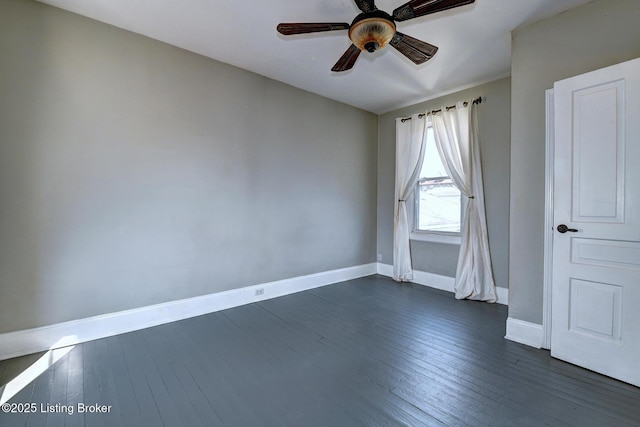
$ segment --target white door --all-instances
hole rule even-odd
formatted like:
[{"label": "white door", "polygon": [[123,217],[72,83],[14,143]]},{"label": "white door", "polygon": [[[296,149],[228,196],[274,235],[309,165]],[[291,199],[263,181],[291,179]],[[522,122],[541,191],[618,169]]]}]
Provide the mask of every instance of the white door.
[{"label": "white door", "polygon": [[640,58],[558,82],[554,86],[555,114],[554,221],[552,284],[552,310],[551,355],[556,357],[635,385],[640,386]]}]

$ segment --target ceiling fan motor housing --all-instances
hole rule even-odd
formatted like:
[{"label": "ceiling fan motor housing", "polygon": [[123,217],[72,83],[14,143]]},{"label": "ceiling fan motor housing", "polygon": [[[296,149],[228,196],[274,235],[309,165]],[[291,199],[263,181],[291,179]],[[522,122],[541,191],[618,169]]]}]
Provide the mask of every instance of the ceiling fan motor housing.
[{"label": "ceiling fan motor housing", "polygon": [[373,52],[386,46],[392,39],[396,31],[396,27],[392,17],[384,11],[376,10],[371,12],[359,14],[352,23],[349,29],[349,38],[360,50],[364,51]]}]

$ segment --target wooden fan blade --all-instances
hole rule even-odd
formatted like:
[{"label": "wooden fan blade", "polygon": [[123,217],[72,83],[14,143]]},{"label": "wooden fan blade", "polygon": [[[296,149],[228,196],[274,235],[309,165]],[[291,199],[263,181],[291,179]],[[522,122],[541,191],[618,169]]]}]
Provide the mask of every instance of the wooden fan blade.
[{"label": "wooden fan blade", "polygon": [[396,31],[396,32],[389,44],[417,65],[421,64],[432,58],[438,50],[438,47],[406,35]]},{"label": "wooden fan blade", "polygon": [[470,4],[475,2],[475,0],[412,0],[394,10],[392,16],[395,21],[402,21],[454,8],[461,6]]},{"label": "wooden fan blade", "polygon": [[335,72],[340,72],[345,71],[351,69],[354,65],[361,51],[358,47],[352,44],[334,66],[331,70]]},{"label": "wooden fan blade", "polygon": [[350,24],[346,23],[280,23],[277,27],[278,32],[284,35],[290,35],[310,33],[330,31],[350,29]]},{"label": "wooden fan blade", "polygon": [[374,3],[374,0],[354,0],[357,6],[362,12],[366,13],[371,12],[377,10],[377,8]]}]

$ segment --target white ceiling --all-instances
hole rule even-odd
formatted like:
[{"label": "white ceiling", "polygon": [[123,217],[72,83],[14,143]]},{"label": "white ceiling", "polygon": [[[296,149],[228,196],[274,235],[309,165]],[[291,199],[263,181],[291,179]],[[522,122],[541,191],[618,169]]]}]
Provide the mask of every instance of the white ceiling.
[{"label": "white ceiling", "polygon": [[[350,45],[346,30],[295,36],[281,36],[275,29],[278,22],[351,22],[359,11],[352,0],[264,0],[260,1],[188,0],[38,0],[43,2],[192,51],[326,97],[376,113],[380,113],[433,98],[460,89],[510,75],[511,30],[552,16],[593,0],[478,0],[473,4],[407,21],[397,23],[398,31],[440,47],[434,58],[417,67],[390,46],[372,54],[363,52],[352,70],[340,73],[330,72],[331,68]],[[376,0],[376,7],[390,13],[404,0]]]}]

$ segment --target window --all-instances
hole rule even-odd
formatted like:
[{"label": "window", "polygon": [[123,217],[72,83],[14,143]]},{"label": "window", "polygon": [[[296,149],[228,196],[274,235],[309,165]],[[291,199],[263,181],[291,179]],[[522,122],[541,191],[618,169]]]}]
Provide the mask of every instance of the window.
[{"label": "window", "polygon": [[448,175],[439,155],[436,145],[433,128],[429,127],[427,131],[427,138],[424,159],[414,192],[415,200],[414,216],[413,220],[414,224],[412,236],[413,239],[436,241],[452,243],[459,243],[462,207],[461,202],[461,194]]}]

